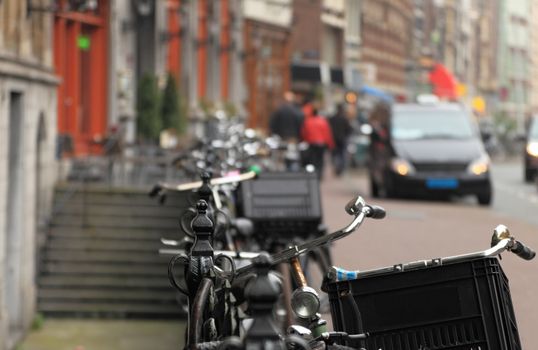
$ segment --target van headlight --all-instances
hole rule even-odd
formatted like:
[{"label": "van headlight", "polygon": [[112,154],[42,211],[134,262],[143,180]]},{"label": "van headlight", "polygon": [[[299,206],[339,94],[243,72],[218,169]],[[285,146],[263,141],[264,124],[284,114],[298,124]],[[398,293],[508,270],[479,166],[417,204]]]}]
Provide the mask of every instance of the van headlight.
[{"label": "van headlight", "polygon": [[526,148],[526,152],[530,155],[534,157],[538,157],[538,142],[531,142],[527,144]]},{"label": "van headlight", "polygon": [[400,158],[393,158],[391,161],[391,169],[395,172],[402,176],[404,176],[411,175],[415,173],[415,169],[412,164],[408,161],[404,159]]},{"label": "van headlight", "polygon": [[481,175],[485,173],[489,170],[490,162],[490,158],[486,155],[484,155],[470,163],[468,167],[467,171],[475,175]]},{"label": "van headlight", "polygon": [[320,301],[319,297],[314,289],[306,286],[307,287],[302,287],[295,290],[292,295],[291,304],[293,310],[297,317],[304,319],[309,319],[315,316],[319,311],[320,305]]}]

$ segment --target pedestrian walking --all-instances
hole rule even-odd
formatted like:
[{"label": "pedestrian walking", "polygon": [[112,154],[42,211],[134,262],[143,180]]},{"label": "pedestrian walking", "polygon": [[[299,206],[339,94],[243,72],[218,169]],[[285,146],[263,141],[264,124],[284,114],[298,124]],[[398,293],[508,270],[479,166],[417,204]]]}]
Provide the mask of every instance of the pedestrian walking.
[{"label": "pedestrian walking", "polygon": [[279,136],[283,141],[288,142],[297,143],[301,135],[301,126],[303,122],[303,115],[300,108],[295,101],[295,96],[293,92],[289,91],[284,94],[284,102],[274,111],[270,117],[269,124],[271,134]]},{"label": "pedestrian walking", "polygon": [[341,104],[337,106],[337,111],[329,120],[330,125],[335,146],[332,152],[332,160],[334,171],[336,176],[340,176],[346,168],[348,139],[353,130],[350,122],[346,114],[345,108],[345,104]]},{"label": "pedestrian walking", "polygon": [[311,99],[310,97],[307,97],[304,102],[302,108],[302,112],[304,116],[305,119],[307,119],[312,116],[313,112],[315,108],[314,104]]},{"label": "pedestrian walking", "polygon": [[302,139],[309,144],[304,161],[305,165],[310,164],[314,166],[318,175],[320,180],[322,177],[324,166],[324,157],[326,149],[334,150],[335,144],[330,126],[326,119],[318,114],[318,109],[313,108],[311,116],[307,118],[305,118],[302,129]]},{"label": "pedestrian walking", "polygon": [[387,144],[387,140],[389,139],[390,121],[390,107],[388,104],[381,102],[375,106],[370,115],[369,120],[372,127],[371,142],[370,146],[376,151],[383,151]]},{"label": "pedestrian walking", "polygon": [[291,171],[296,171],[300,170],[300,157],[298,145],[301,135],[301,129],[304,117],[300,107],[297,103],[295,94],[289,91],[284,94],[284,101],[275,112],[271,115],[269,123],[271,134],[279,136],[286,144],[286,152],[284,156],[284,162],[286,170]]},{"label": "pedestrian walking", "polygon": [[107,161],[107,179],[110,184],[114,184],[114,182],[118,180],[118,177],[123,178],[124,174],[124,159],[123,159],[125,148],[125,134],[126,132],[124,124],[122,120],[119,125],[111,125],[107,134],[102,141],[102,147],[103,153]]},{"label": "pedestrian walking", "polygon": [[[387,157],[390,157],[391,151],[388,147],[390,147],[389,136],[390,138],[390,106],[385,103],[379,103],[374,107],[369,116],[369,121],[372,128],[372,131],[370,135],[369,156],[369,168],[371,172],[379,169],[383,169],[383,163]],[[371,178],[384,176],[380,173],[371,176]]]}]

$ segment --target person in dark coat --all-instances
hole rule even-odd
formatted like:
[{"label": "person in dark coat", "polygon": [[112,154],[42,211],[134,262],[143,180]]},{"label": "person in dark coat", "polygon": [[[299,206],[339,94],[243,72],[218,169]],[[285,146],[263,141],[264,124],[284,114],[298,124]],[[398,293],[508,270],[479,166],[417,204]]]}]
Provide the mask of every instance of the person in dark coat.
[{"label": "person in dark coat", "polygon": [[295,102],[295,97],[293,93],[289,91],[284,94],[284,103],[275,110],[270,117],[269,126],[271,134],[280,136],[278,137],[287,142],[297,143],[299,141],[301,134],[301,129],[304,117],[300,107]]},{"label": "person in dark coat", "polygon": [[332,160],[334,169],[337,176],[341,175],[345,169],[346,165],[346,159],[348,139],[352,132],[352,127],[350,122],[345,113],[345,104],[341,104],[337,106],[337,110],[334,116],[329,119],[329,123],[331,128],[335,146],[332,152]]}]

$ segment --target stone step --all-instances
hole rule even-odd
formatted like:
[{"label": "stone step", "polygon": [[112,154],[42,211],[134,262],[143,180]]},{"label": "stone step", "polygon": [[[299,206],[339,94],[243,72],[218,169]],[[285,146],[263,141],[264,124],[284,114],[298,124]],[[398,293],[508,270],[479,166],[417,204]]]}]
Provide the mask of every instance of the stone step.
[{"label": "stone step", "polygon": [[78,238],[62,238],[52,237],[48,243],[48,248],[56,250],[87,251],[137,251],[157,253],[159,249],[165,247],[157,240],[141,240],[113,239]]},{"label": "stone step", "polygon": [[46,262],[40,267],[41,272],[47,275],[74,275],[72,274],[96,275],[141,276],[155,276],[164,275],[167,273],[168,263],[166,262],[150,264],[130,264],[82,263],[58,262]]},{"label": "stone step", "polygon": [[152,206],[142,205],[134,206],[127,203],[122,205],[100,204],[88,204],[80,202],[70,201],[69,204],[60,210],[60,214],[65,215],[74,215],[79,216],[83,215],[92,216],[117,216],[121,217],[126,216],[138,216],[160,218],[171,218],[178,219],[183,213],[184,209],[180,207],[160,206]]},{"label": "stone step", "polygon": [[149,252],[130,252],[104,251],[67,251],[63,250],[47,249],[44,253],[44,260],[49,262],[56,261],[63,261],[75,263],[87,262],[88,263],[136,263],[147,263],[168,262],[171,258],[171,256],[167,256],[159,255],[157,251],[153,253]]},{"label": "stone step", "polygon": [[98,239],[115,239],[138,240],[159,240],[162,238],[180,239],[184,236],[178,227],[172,228],[162,228],[158,229],[154,228],[113,228],[101,227],[97,228],[93,227],[87,227],[83,228],[74,226],[57,225],[52,227],[51,233],[51,237],[81,238],[88,237]]},{"label": "stone step", "polygon": [[164,317],[171,318],[184,317],[184,313],[179,305],[170,303],[169,304],[147,303],[92,303],[70,302],[55,302],[43,301],[38,304],[38,311],[46,315],[65,316],[107,317],[135,317],[139,316],[148,317]]},{"label": "stone step", "polygon": [[109,205],[151,206],[156,207],[178,207],[182,208],[191,205],[188,203],[194,203],[197,197],[195,194],[187,193],[178,195],[172,194],[167,194],[164,204],[161,204],[159,198],[155,197],[150,197],[148,195],[150,188],[145,192],[118,192],[114,190],[110,192],[104,191],[94,191],[84,192],[80,190],[75,192],[56,189],[55,196],[54,207],[62,208],[63,204],[70,203],[102,204]]},{"label": "stone step", "polygon": [[135,276],[117,276],[83,275],[79,274],[67,275],[43,275],[39,280],[38,284],[43,288],[53,287],[70,289],[68,288],[115,288],[157,290],[167,290],[171,287],[167,277],[167,271],[163,271],[162,275],[158,276],[145,277]]},{"label": "stone step", "polygon": [[160,205],[158,199],[148,197],[147,190],[113,189],[92,185],[84,188],[73,186],[58,186],[55,199],[56,209],[46,245],[43,250],[38,283],[38,310],[49,316],[120,317],[141,317],[176,318],[182,314],[184,307],[178,304],[176,292],[168,282],[167,267],[172,256],[160,256],[157,251],[161,248],[160,238],[180,239],[185,236],[180,232],[179,219],[183,209],[189,204],[186,195],[170,195],[165,205]]},{"label": "stone step", "polygon": [[158,300],[162,302],[168,302],[173,303],[178,300],[178,296],[171,286],[170,290],[157,291],[135,290],[97,289],[93,288],[79,289],[71,289],[53,288],[41,289],[38,293],[38,299],[45,301],[65,300],[70,302],[77,301],[94,301],[92,302],[99,301],[117,301],[121,302],[132,301],[144,302],[145,301]]},{"label": "stone step", "polygon": [[161,218],[136,216],[128,217],[100,216],[88,216],[61,214],[55,216],[52,221],[53,225],[86,227],[98,227],[121,228],[132,228],[175,229],[173,228],[179,229],[179,219],[175,218]]}]

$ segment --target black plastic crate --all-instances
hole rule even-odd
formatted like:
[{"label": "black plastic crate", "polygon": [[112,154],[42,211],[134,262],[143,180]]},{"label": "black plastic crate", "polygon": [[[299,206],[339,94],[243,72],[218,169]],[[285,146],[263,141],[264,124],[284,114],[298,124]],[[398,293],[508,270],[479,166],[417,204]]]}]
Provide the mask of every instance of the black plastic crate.
[{"label": "black plastic crate", "polygon": [[296,235],[307,235],[315,232],[322,219],[322,214],[319,181],[315,173],[301,172],[264,172],[255,180],[241,183],[239,190],[238,201],[239,215],[250,219],[254,222],[256,233],[283,235],[292,233]]},{"label": "black plastic crate", "polygon": [[[483,258],[474,260],[443,265],[426,267],[400,272],[386,272],[349,281],[327,283],[333,322],[335,330],[356,333],[369,332],[368,340],[348,344],[355,347],[362,346],[367,349],[400,350],[436,350],[443,349],[466,350],[520,350],[521,346],[509,289],[508,281],[496,258]],[[357,323],[350,305],[350,295],[359,308],[361,322]]]}]

